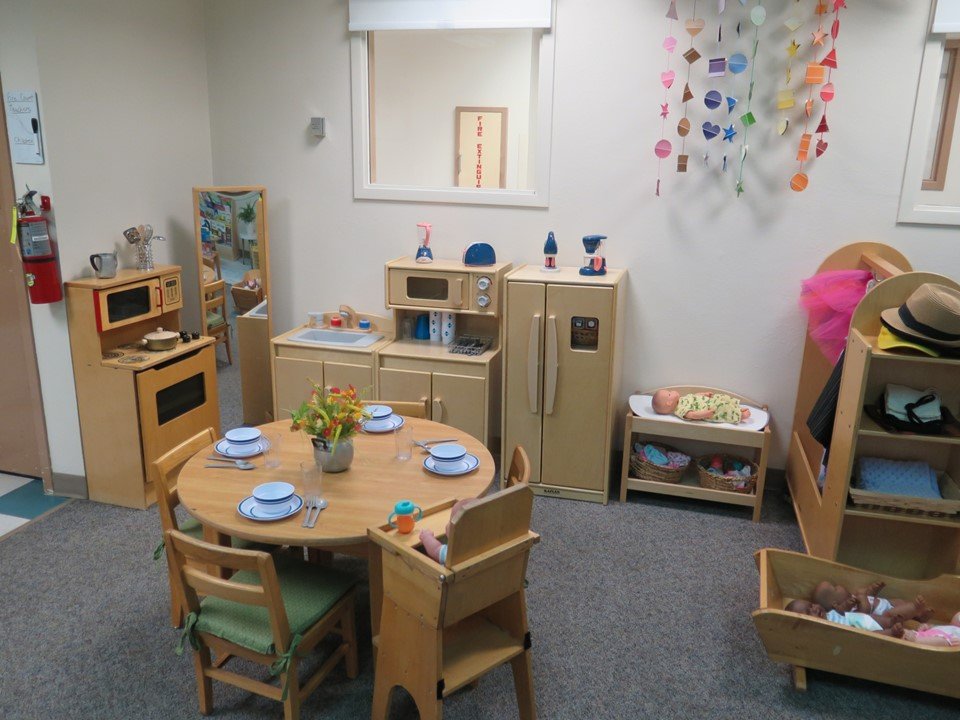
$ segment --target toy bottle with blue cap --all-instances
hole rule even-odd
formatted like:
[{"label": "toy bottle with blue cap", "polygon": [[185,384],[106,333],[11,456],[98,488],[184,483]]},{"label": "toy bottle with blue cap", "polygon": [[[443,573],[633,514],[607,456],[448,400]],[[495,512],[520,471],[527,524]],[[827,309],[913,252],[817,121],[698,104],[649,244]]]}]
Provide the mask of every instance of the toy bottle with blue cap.
[{"label": "toy bottle with blue cap", "polygon": [[429,245],[432,226],[430,223],[422,222],[417,224],[419,240],[419,245],[415,257],[417,263],[425,264],[433,262],[433,255]]},{"label": "toy bottle with blue cap", "polygon": [[553,230],[549,231],[547,237],[543,250],[544,256],[544,266],[540,269],[544,272],[556,272],[559,270],[556,259],[558,252],[558,247]]},{"label": "toy bottle with blue cap", "polygon": [[422,516],[422,509],[409,500],[402,500],[397,502],[394,508],[394,512],[388,516],[388,524],[397,529],[400,534],[408,534],[412,532],[416,522],[420,520]]},{"label": "toy bottle with blue cap", "polygon": [[608,237],[603,235],[589,235],[583,237],[582,241],[585,249],[585,254],[583,257],[583,264],[579,271],[580,275],[585,276],[602,276],[606,274],[606,261],[604,255],[604,241]]}]

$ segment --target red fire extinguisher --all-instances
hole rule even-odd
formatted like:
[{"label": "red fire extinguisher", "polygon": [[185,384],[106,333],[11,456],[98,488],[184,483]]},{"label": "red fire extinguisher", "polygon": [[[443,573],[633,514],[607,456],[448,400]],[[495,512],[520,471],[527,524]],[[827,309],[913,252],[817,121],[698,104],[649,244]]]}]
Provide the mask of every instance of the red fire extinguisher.
[{"label": "red fire extinguisher", "polygon": [[40,206],[35,205],[34,198],[36,191],[29,190],[18,202],[17,234],[22,261],[31,304],[44,304],[58,302],[63,299],[62,286],[57,244],[51,235],[48,221],[44,214],[51,210],[50,197],[40,195]]}]

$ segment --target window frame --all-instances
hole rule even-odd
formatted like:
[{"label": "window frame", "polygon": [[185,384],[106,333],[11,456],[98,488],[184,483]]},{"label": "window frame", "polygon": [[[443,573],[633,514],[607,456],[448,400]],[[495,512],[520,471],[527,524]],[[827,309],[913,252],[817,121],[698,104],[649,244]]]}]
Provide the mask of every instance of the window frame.
[{"label": "window frame", "polygon": [[921,188],[925,191],[944,191],[951,149],[955,129],[958,106],[960,99],[960,40],[954,39],[945,41],[944,55],[949,55],[948,67],[945,84],[944,100],[935,143],[934,156],[930,175],[921,181]]}]

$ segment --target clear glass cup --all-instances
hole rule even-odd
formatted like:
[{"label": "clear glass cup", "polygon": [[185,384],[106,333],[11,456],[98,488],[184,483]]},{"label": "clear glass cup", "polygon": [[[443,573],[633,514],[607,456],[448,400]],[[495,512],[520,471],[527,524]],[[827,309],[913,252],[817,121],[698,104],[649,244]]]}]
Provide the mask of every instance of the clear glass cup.
[{"label": "clear glass cup", "polygon": [[403,425],[395,430],[394,434],[395,438],[396,456],[397,460],[405,461],[410,460],[412,456],[413,437],[412,428],[406,425]]},{"label": "clear glass cup", "polygon": [[303,487],[304,500],[308,501],[312,498],[321,499],[323,494],[322,489],[323,470],[313,461],[299,463]]},{"label": "clear glass cup", "polygon": [[264,463],[265,467],[275,469],[281,466],[280,456],[282,448],[283,433],[274,431],[276,432],[267,432],[263,434],[269,444],[269,448],[264,449]]}]

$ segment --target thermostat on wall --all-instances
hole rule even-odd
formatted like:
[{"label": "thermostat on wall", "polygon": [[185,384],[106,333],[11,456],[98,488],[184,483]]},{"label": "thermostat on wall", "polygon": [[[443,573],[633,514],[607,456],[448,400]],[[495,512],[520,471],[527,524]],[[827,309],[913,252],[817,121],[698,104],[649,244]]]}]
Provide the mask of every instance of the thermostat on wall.
[{"label": "thermostat on wall", "polygon": [[325,137],[325,117],[312,117],[310,123],[310,128],[313,135],[318,138],[322,138]]}]

